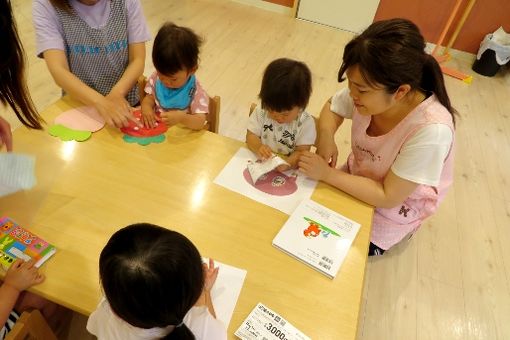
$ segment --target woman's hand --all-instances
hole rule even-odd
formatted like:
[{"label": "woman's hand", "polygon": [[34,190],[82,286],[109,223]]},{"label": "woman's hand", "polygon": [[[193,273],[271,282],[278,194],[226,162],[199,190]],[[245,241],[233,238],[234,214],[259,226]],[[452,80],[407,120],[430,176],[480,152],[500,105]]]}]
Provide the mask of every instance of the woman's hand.
[{"label": "woman's hand", "polygon": [[322,157],[308,151],[306,151],[301,154],[298,164],[299,170],[312,179],[324,181],[328,175],[330,171],[334,171]]},{"label": "woman's hand", "polygon": [[0,117],[0,151],[3,147],[3,145],[5,145],[8,152],[12,152],[12,134],[10,125],[4,118]]},{"label": "woman's hand", "polygon": [[95,103],[95,107],[101,115],[105,120],[108,125],[114,126],[119,128],[128,126],[128,121],[130,120],[134,122],[138,125],[140,124],[134,117],[131,112],[129,104],[124,97],[114,94],[109,94],[102,98]]},{"label": "woman's hand", "polygon": [[35,261],[31,260],[27,262],[21,259],[17,259],[11,266],[7,272],[4,280],[4,284],[9,286],[15,289],[20,292],[23,291],[36,284],[38,284],[44,281],[44,275],[40,274],[35,266]]},{"label": "woman's hand", "polygon": [[319,140],[317,148],[316,153],[321,157],[328,163],[330,167],[335,168],[337,163],[338,152],[338,148],[335,142],[333,137],[326,136],[322,136]]}]

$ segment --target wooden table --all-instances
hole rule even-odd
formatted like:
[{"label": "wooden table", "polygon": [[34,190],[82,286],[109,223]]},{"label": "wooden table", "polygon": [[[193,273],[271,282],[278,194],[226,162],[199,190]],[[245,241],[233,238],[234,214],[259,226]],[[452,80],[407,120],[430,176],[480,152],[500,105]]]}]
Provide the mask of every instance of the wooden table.
[{"label": "wooden table", "polygon": [[[289,216],[283,213],[217,185],[212,181],[243,143],[204,131],[196,132],[174,127],[167,132],[166,142],[145,147],[124,142],[120,131],[108,127],[96,133],[86,142],[62,142],[46,133],[19,128],[14,134],[14,148],[16,152],[36,155],[37,186],[30,191],[17,193],[0,199],[1,212],[57,246],[58,253],[40,269],[48,277],[43,284],[33,287],[32,291],[86,315],[94,310],[100,297],[98,270],[98,255],[114,231],[134,222],[149,222],[177,230],[191,239],[203,255],[248,271],[229,329],[230,338],[256,304],[262,302],[279,313],[307,335],[315,339],[355,339],[358,321],[373,208],[325,184],[318,184],[312,199],[360,223],[362,227],[337,277],[333,281],[273,247],[271,241]],[[64,97],[42,113],[49,123],[59,113],[79,104]]]}]

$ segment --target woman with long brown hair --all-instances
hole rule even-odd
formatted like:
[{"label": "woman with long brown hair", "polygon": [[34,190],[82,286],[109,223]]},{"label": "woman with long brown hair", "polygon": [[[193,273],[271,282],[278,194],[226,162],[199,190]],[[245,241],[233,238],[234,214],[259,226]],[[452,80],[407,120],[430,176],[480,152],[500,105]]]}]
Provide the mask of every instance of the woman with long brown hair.
[{"label": "woman with long brown hair", "polygon": [[[406,19],[393,19],[373,23],[362,33],[350,41],[344,49],[343,61],[337,76],[340,82],[347,78],[349,87],[336,93],[322,109],[319,124],[319,138],[317,154],[307,153],[300,158],[299,168],[310,177],[324,181],[376,207],[373,220],[369,255],[379,255],[418,229],[424,219],[434,213],[453,180],[454,113],[445,86],[441,70],[436,60],[425,52],[425,41],[416,25]],[[338,151],[333,135],[345,119],[352,119],[351,140],[351,153],[343,169],[336,169]]]}]

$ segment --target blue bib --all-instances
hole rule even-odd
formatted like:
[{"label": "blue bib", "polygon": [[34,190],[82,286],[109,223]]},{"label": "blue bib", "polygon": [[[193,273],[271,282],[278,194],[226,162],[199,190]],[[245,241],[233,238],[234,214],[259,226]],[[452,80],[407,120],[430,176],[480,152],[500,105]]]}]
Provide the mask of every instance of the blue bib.
[{"label": "blue bib", "polygon": [[188,80],[185,85],[180,88],[176,89],[167,87],[161,82],[159,78],[156,81],[155,88],[156,92],[156,96],[160,106],[165,110],[176,109],[183,110],[189,107],[190,105],[196,89],[196,79],[193,74]]}]

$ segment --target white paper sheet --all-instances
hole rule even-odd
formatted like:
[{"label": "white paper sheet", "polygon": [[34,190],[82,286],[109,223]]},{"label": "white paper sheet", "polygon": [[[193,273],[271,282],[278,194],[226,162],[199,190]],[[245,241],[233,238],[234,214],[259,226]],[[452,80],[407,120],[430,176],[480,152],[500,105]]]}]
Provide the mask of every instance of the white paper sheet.
[{"label": "white paper sheet", "polygon": [[[291,177],[295,176],[295,183],[298,189],[292,193],[278,196],[278,195],[266,193],[252,186],[246,179],[243,173],[247,167],[249,161],[256,162],[256,156],[248,149],[241,147],[214,180],[215,183],[235,192],[239,193],[254,200],[279,210],[289,215],[293,211],[303,199],[310,198],[317,183],[317,181],[310,179],[300,172],[296,170],[292,170],[285,172],[286,176]],[[288,180],[286,184],[290,184]]]},{"label": "white paper sheet", "polygon": [[280,315],[276,312],[270,309],[261,303],[258,303],[256,307],[251,312],[240,327],[236,330],[235,335],[239,338],[245,340],[279,340],[283,339],[288,340],[312,340],[296,328]]},{"label": "white paper sheet", "polygon": [[32,188],[36,182],[34,171],[35,163],[35,157],[21,154],[9,153],[2,153],[0,156],[0,197],[22,190],[27,190]]},{"label": "white paper sheet", "polygon": [[[211,297],[217,318],[223,322],[227,328],[231,319],[245,279],[247,272],[246,270],[240,269],[214,260],[215,266],[219,267],[218,277],[211,291]],[[207,258],[203,258],[204,263],[208,263],[209,259]]]},{"label": "white paper sheet", "polygon": [[276,168],[281,165],[288,165],[288,163],[277,155],[273,155],[271,158],[264,161],[249,162],[247,165],[248,170],[251,176],[253,182],[257,182],[258,179],[272,170]]}]

